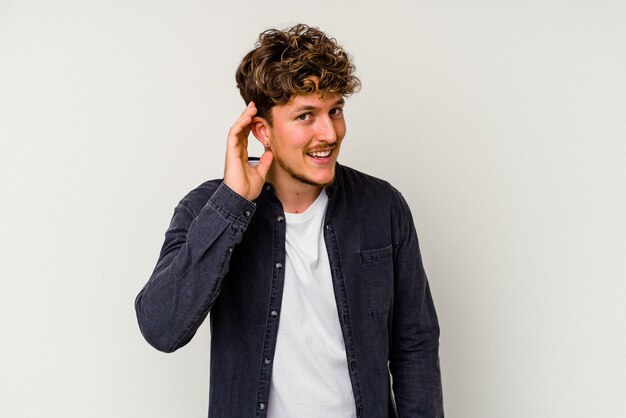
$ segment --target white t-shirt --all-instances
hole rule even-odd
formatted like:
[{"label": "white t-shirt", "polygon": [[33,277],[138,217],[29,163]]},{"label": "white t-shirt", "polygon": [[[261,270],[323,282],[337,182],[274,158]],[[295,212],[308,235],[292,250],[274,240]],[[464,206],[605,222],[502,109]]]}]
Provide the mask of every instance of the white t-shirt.
[{"label": "white t-shirt", "polygon": [[284,289],[268,404],[268,418],[312,418],[325,417],[356,418],[355,402],[348,371],[345,347],[339,321],[332,281],[330,266],[323,234],[323,224],[328,198],[323,189],[315,202],[302,214],[285,213],[286,229],[286,255]]}]

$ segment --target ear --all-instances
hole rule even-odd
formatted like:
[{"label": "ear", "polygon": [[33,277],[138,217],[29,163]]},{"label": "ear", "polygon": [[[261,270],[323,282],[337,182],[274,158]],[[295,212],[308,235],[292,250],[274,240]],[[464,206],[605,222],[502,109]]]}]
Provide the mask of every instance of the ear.
[{"label": "ear", "polygon": [[253,134],[257,139],[262,144],[264,148],[268,148],[269,146],[271,134],[271,128],[267,120],[263,117],[255,116],[252,120],[250,128]]}]

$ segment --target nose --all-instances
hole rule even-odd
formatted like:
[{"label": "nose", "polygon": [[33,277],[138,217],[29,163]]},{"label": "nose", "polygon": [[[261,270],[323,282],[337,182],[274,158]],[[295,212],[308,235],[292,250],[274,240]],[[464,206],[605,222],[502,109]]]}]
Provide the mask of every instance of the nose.
[{"label": "nose", "polygon": [[334,144],[337,140],[337,134],[335,125],[333,121],[329,116],[317,118],[318,124],[316,138],[321,142],[326,142],[330,144]]}]

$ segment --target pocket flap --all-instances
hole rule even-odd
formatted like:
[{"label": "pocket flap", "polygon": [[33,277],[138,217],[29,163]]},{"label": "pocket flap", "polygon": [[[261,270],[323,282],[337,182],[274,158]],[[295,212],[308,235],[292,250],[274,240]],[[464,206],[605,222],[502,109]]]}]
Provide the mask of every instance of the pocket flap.
[{"label": "pocket flap", "polygon": [[361,262],[366,263],[376,262],[381,260],[392,256],[393,252],[393,244],[383,248],[360,251],[359,255]]}]

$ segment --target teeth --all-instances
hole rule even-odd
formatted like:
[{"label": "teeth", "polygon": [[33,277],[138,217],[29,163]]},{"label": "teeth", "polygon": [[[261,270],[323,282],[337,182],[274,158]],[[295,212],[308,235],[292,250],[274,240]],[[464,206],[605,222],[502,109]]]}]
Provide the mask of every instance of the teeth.
[{"label": "teeth", "polygon": [[329,156],[331,154],[331,150],[326,150],[328,151],[322,151],[309,153],[309,155],[320,158],[324,158]]}]

